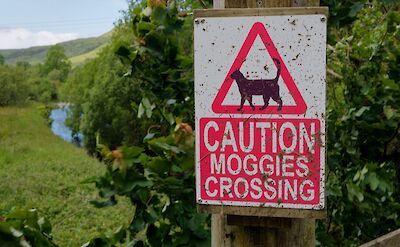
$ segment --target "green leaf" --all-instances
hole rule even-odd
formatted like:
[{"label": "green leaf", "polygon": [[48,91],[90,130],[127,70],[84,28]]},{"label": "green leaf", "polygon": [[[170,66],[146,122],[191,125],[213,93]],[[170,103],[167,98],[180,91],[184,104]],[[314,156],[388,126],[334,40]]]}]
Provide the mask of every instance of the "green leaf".
[{"label": "green leaf", "polygon": [[137,114],[138,118],[142,118],[143,114],[145,113],[145,109],[142,103],[140,103],[138,109],[138,116]]},{"label": "green leaf", "polygon": [[180,163],[180,168],[181,166],[183,170],[186,171],[190,170],[194,170],[195,165],[193,164],[195,164],[194,157],[191,155],[186,155],[188,156],[184,156]]},{"label": "green leaf", "polygon": [[350,182],[346,183],[347,193],[348,191],[348,197],[350,201],[354,201],[354,198],[357,198],[359,202],[362,202],[364,200],[364,196],[362,192],[358,186]]},{"label": "green leaf", "polygon": [[165,20],[167,15],[165,7],[159,6],[152,9],[151,18],[160,23],[163,23]]},{"label": "green leaf", "polygon": [[136,50],[132,52],[131,52],[129,56],[131,63],[136,59],[138,55],[138,51]]},{"label": "green leaf", "polygon": [[392,106],[384,106],[383,109],[385,115],[388,120],[389,118],[389,120],[395,115],[396,111],[392,108],[390,107]]},{"label": "green leaf", "polygon": [[[0,218],[0,246],[8,246],[12,247],[29,246],[53,247],[57,246],[51,241],[51,226],[49,222],[43,217],[39,215],[36,209],[32,209],[14,208],[13,210]],[[6,221],[2,221],[4,216],[5,220]]]},{"label": "green leaf", "polygon": [[151,118],[153,111],[156,106],[155,104],[151,104],[149,99],[144,97],[140,103],[138,113],[138,118],[141,118],[145,112],[147,118]]},{"label": "green leaf", "polygon": [[104,197],[108,198],[113,196],[117,193],[116,192],[113,188],[109,186],[103,185],[103,187],[101,187],[100,194],[103,198]]},{"label": "green leaf", "polygon": [[363,3],[359,2],[358,2],[354,4],[353,5],[350,10],[349,15],[351,17],[355,17],[359,11],[363,8]]},{"label": "green leaf", "polygon": [[354,115],[357,117],[359,117],[366,111],[370,109],[370,107],[362,106]]},{"label": "green leaf", "polygon": [[365,175],[368,173],[368,169],[367,166],[364,166],[361,170],[357,171],[353,179],[353,181],[358,181],[358,180],[362,181],[365,179]]},{"label": "green leaf", "polygon": [[152,112],[155,107],[155,105],[150,103],[149,99],[148,98],[144,98],[143,97],[142,102],[146,111],[146,115],[149,119],[152,115]]},{"label": "green leaf", "polygon": [[383,79],[382,82],[384,86],[385,89],[398,91],[399,89],[400,91],[400,87],[394,80],[388,79]]},{"label": "green leaf", "polygon": [[42,232],[46,232],[50,233],[52,229],[51,223],[47,220],[48,219],[44,217],[40,217],[37,222],[38,226],[39,224],[40,229]]},{"label": "green leaf", "polygon": [[151,143],[155,146],[156,146],[166,151],[170,151],[176,154],[182,153],[185,152],[176,146],[167,144],[168,143],[156,142]]},{"label": "green leaf", "polygon": [[146,164],[146,166],[150,168],[150,170],[159,174],[163,174],[169,171],[170,169],[170,162],[160,157],[156,157]]},{"label": "green leaf", "polygon": [[162,181],[166,182],[164,183],[171,186],[172,185],[180,185],[183,183],[175,177],[168,177]]},{"label": "green leaf", "polygon": [[129,147],[123,146],[125,147],[120,148],[123,154],[124,159],[129,159],[134,158],[138,156],[142,153],[144,152],[144,148],[135,146],[131,146]]},{"label": "green leaf", "polygon": [[155,27],[155,25],[149,22],[139,22],[137,25],[137,29],[138,33],[142,34],[143,35],[148,32],[154,29]]},{"label": "green leaf", "polygon": [[148,201],[151,195],[150,196],[150,191],[147,189],[140,189],[137,193],[138,196],[142,202],[143,203],[145,204],[149,202]]},{"label": "green leaf", "polygon": [[124,45],[120,45],[120,46],[116,48],[115,53],[120,56],[125,58],[129,58],[131,54],[130,50]]},{"label": "green leaf", "polygon": [[172,105],[176,104],[176,100],[174,99],[168,99],[166,103],[168,105]]},{"label": "green leaf", "polygon": [[151,108],[152,105],[151,104],[148,98],[144,98],[143,97],[142,102],[145,108]]},{"label": "green leaf", "polygon": [[151,48],[154,54],[155,58],[159,58],[162,59],[162,53],[159,52],[164,49],[165,43],[166,42],[168,42],[168,39],[163,35],[162,34],[162,30],[152,30],[147,33],[145,37],[146,44],[148,48]]},{"label": "green leaf", "polygon": [[176,165],[172,165],[171,171],[172,170],[174,172],[181,173],[179,172],[183,172],[183,169]]},{"label": "green leaf", "polygon": [[19,231],[12,227],[10,227],[10,231],[14,237],[19,238],[23,236],[23,232]]},{"label": "green leaf", "polygon": [[156,104],[151,104],[148,98],[144,97],[141,102],[139,106],[138,113],[138,118],[141,118],[144,114],[145,113],[147,118],[151,118],[152,114],[153,111],[156,106],[154,105]]},{"label": "green leaf", "polygon": [[144,142],[153,138],[154,138],[155,134],[156,133],[148,133],[144,138],[143,140]]},{"label": "green leaf", "polygon": [[346,150],[348,154],[353,155],[354,155],[358,152],[357,151],[354,147],[348,147]]},{"label": "green leaf", "polygon": [[379,182],[379,180],[376,173],[374,172],[369,174],[367,180],[370,186],[371,190],[375,191],[378,188],[380,180]]},{"label": "green leaf", "polygon": [[[146,16],[150,16],[152,12],[152,8],[151,7],[147,7],[141,12]],[[139,10],[141,9],[139,8],[138,8]]]},{"label": "green leaf", "polygon": [[149,147],[150,149],[160,155],[164,155],[165,153],[165,151],[171,151],[175,153],[179,153],[184,151],[182,150],[181,150],[177,147],[173,144],[175,144],[175,139],[171,136],[167,136],[169,137],[161,137],[153,139],[148,141]]},{"label": "green leaf", "polygon": [[167,113],[163,112],[163,115],[170,125],[173,125],[175,123],[175,119],[173,115],[171,113]]},{"label": "green leaf", "polygon": [[121,191],[123,193],[128,193],[136,189],[141,188],[151,188],[149,187],[153,186],[153,182],[144,178],[136,178],[135,180],[127,181],[120,185],[122,186]]},{"label": "green leaf", "polygon": [[202,227],[206,221],[206,220],[208,216],[204,214],[196,214],[189,220],[188,224],[189,228],[197,235],[202,238],[205,237],[204,234],[208,234],[208,233],[204,231],[203,227]]}]

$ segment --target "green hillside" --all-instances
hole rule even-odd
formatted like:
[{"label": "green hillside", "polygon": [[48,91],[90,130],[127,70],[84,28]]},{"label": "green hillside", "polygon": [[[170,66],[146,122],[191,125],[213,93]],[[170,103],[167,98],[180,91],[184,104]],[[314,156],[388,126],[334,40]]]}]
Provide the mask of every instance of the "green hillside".
[{"label": "green hillside", "polygon": [[[93,51],[109,42],[111,38],[111,31],[98,37],[86,38],[78,39],[70,41],[59,43],[64,47],[67,57],[73,57],[80,56]],[[33,64],[43,61],[46,55],[47,51],[51,46],[37,46],[39,47],[34,47],[22,49],[16,49],[0,50],[0,54],[4,56],[6,63],[13,64],[19,61],[26,61]],[[89,54],[90,55],[85,57],[90,58],[94,55],[93,54]]]},{"label": "green hillside", "polygon": [[82,54],[76,55],[78,56],[69,57],[69,59],[71,62],[73,67],[83,64],[87,60],[95,58],[100,51],[107,45],[105,44],[102,45],[88,52]]}]

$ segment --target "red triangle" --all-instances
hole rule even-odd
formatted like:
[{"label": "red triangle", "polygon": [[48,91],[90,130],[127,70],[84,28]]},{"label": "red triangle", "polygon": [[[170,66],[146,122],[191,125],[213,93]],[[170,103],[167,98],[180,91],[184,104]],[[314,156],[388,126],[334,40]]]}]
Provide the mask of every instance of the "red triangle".
[{"label": "red triangle", "polygon": [[[212,104],[212,109],[215,113],[258,114],[302,114],[306,112],[307,106],[296,85],[292,77],[286,67],[280,55],[262,22],[256,22],[252,27],[247,36],[222,85],[217,94]],[[261,111],[257,105],[253,111],[248,102],[246,101],[241,111],[237,111],[240,105],[240,97],[239,95],[237,105],[222,105],[225,98],[234,81],[230,76],[235,71],[240,69],[256,39],[257,35],[259,35],[268,52],[272,58],[277,58],[281,63],[281,76],[294,100],[296,105],[285,106],[285,102],[283,102],[282,110],[278,111],[278,105],[271,105]]]}]

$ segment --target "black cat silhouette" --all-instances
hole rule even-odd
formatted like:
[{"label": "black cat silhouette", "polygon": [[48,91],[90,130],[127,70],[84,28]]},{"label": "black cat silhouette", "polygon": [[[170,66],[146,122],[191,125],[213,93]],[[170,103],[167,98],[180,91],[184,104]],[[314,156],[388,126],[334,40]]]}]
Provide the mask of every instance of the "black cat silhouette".
[{"label": "black cat silhouette", "polygon": [[277,67],[277,73],[275,78],[271,79],[266,79],[252,80],[246,79],[242,73],[238,70],[234,71],[230,76],[232,79],[236,80],[239,90],[241,96],[240,107],[237,111],[241,111],[246,100],[248,101],[253,111],[256,109],[252,102],[252,95],[263,95],[264,105],[258,109],[263,111],[269,104],[269,99],[271,98],[278,103],[278,111],[282,110],[282,100],[279,93],[279,88],[278,81],[281,71],[281,64],[279,60],[275,58],[272,58]]}]

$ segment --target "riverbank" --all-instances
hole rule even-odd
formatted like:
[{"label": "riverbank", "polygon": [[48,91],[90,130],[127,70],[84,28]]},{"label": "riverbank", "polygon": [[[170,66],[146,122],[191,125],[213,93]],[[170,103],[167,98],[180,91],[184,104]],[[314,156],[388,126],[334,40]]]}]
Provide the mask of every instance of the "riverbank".
[{"label": "riverbank", "polygon": [[88,201],[98,199],[96,188],[90,184],[80,184],[87,177],[102,175],[105,169],[102,164],[87,155],[84,150],[66,142],[52,134],[44,119],[40,115],[37,105],[20,108],[12,107],[0,108],[0,210],[8,210],[15,206],[20,207],[34,207],[49,218],[53,226],[53,234],[55,242],[61,247],[68,246],[80,246],[101,232],[112,232],[120,225],[128,223],[132,210],[127,201],[123,201],[114,207],[99,209],[94,208]]},{"label": "riverbank", "polygon": [[53,133],[55,135],[60,137],[67,142],[82,147],[83,145],[83,136],[79,133],[73,137],[72,134],[72,130],[68,127],[66,126],[65,122],[67,118],[69,110],[69,104],[63,103],[57,103],[57,108],[52,109],[49,117],[51,121],[51,129]]}]

